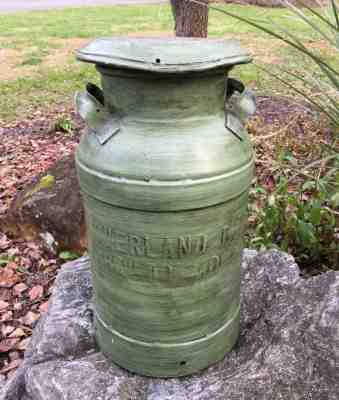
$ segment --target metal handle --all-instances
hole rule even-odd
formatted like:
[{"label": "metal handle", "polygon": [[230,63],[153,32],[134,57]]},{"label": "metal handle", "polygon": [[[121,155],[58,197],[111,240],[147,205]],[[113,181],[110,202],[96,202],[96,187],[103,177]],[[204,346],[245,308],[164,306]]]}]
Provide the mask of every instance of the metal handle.
[{"label": "metal handle", "polygon": [[256,109],[256,102],[255,97],[252,91],[246,88],[244,84],[237,80],[232,78],[228,78],[226,88],[226,114],[225,127],[235,136],[242,141],[243,139],[240,134],[244,129],[245,124],[248,118],[255,113]]},{"label": "metal handle", "polygon": [[86,91],[82,92],[77,92],[75,96],[75,105],[79,114],[89,127],[95,134],[100,144],[103,145],[113,136],[120,131],[120,120],[113,115],[105,106],[105,101],[103,92],[99,87],[89,82],[86,86]]}]

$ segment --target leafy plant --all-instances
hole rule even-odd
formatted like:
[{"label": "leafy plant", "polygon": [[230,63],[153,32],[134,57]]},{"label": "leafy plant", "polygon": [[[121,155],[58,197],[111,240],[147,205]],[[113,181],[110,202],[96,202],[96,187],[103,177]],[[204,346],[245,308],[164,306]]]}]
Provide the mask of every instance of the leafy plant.
[{"label": "leafy plant", "polygon": [[14,261],[14,256],[8,255],[6,253],[4,254],[0,254],[0,267],[2,267],[6,266],[9,262]]},{"label": "leafy plant", "polygon": [[69,135],[72,135],[74,130],[74,125],[72,121],[69,117],[63,115],[58,118],[53,127],[54,129],[52,130],[63,132]]},{"label": "leafy plant", "polygon": [[338,221],[339,212],[335,209],[338,205],[339,183],[339,173],[334,173],[339,168],[339,156],[336,155],[335,164],[322,178],[305,180],[297,192],[289,190],[289,180],[283,176],[273,192],[269,193],[265,188],[257,187],[252,191],[253,202],[250,210],[251,212],[252,232],[248,240],[249,245],[259,249],[276,248],[293,253],[300,265],[313,269],[322,270],[329,267],[337,269],[339,260],[339,247],[338,240],[339,236]]}]

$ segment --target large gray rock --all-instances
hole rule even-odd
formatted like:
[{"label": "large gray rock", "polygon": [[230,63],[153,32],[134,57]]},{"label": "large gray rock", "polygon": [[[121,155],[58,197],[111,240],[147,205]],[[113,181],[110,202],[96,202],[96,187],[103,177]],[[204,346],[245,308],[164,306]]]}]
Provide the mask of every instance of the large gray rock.
[{"label": "large gray rock", "polygon": [[339,273],[331,272],[306,280],[299,277],[299,270],[292,257],[280,252],[266,252],[244,251],[242,267],[242,303],[241,334],[236,348],[221,362],[193,376],[179,379],[155,379],[140,377],[111,364],[95,347],[91,302],[92,291],[89,259],[84,258],[64,265],[58,276],[48,312],[36,328],[24,363],[13,378],[9,381],[0,394],[0,400],[194,400],[337,400],[339,396]]}]

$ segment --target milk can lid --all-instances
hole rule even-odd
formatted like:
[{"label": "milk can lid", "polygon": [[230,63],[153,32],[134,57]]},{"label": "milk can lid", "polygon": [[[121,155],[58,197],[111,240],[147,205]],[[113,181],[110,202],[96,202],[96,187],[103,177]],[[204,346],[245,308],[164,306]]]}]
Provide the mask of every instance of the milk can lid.
[{"label": "milk can lid", "polygon": [[108,66],[123,68],[166,73],[177,73],[193,71],[202,71],[224,66],[229,66],[251,62],[250,54],[241,48],[238,41],[234,40],[212,39],[176,38],[130,38],[116,37],[114,38],[100,38],[90,43],[85,47],[76,53],[78,59],[82,61]]}]

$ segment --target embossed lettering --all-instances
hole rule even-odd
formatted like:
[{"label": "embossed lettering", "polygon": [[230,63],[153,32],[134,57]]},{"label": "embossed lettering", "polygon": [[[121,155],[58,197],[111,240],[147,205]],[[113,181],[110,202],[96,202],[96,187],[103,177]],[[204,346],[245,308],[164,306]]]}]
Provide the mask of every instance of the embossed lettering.
[{"label": "embossed lettering", "polygon": [[207,239],[206,235],[200,235],[198,240],[197,241],[197,250],[199,253],[200,254],[204,254],[206,252],[207,248]]},{"label": "embossed lettering", "polygon": [[224,228],[223,226],[220,237],[220,241],[221,245],[225,245],[229,239],[229,228],[230,227],[226,226]]},{"label": "embossed lettering", "polygon": [[143,238],[136,236],[128,236],[129,250],[129,254],[132,255],[140,256],[145,255],[145,243],[144,238]]},{"label": "embossed lettering", "polygon": [[192,238],[191,236],[179,237],[177,241],[178,241],[178,256],[181,257],[188,255],[193,255],[195,254],[200,255],[205,253],[207,248],[207,237],[204,235],[199,235],[198,237]]},{"label": "embossed lettering", "polygon": [[192,238],[189,236],[185,236],[187,237],[179,237],[178,240],[178,256],[180,257],[186,255],[192,254]]},{"label": "embossed lettering", "polygon": [[144,240],[145,256],[151,258],[157,258],[157,254],[153,253],[152,252],[152,248],[151,243],[152,245],[151,239],[148,237],[146,236],[142,239]]},{"label": "embossed lettering", "polygon": [[90,228],[93,233],[90,237],[91,244],[91,249],[96,248],[105,253],[120,254],[124,256],[143,257],[154,259],[180,259],[192,256],[197,256],[210,253],[217,248],[222,248],[227,249],[232,246],[232,242],[239,239],[242,235],[242,223],[231,225],[227,225],[213,232],[209,232],[208,234],[186,235],[176,237],[158,236],[143,236],[131,233],[115,231],[112,227],[108,226],[97,217],[92,215],[91,220]]},{"label": "embossed lettering", "polygon": [[116,232],[115,235],[114,242],[118,251],[124,254],[128,255],[128,237],[126,234],[118,232]]},{"label": "embossed lettering", "polygon": [[171,245],[171,242],[169,238],[164,238],[162,244],[162,252],[163,256],[167,257],[168,258],[173,258],[173,249]]}]

